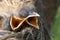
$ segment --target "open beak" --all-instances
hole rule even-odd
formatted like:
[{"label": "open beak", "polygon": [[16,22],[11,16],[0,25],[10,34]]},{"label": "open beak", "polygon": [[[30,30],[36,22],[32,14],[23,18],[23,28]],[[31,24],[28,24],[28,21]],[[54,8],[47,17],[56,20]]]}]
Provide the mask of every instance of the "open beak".
[{"label": "open beak", "polygon": [[[22,20],[24,19],[14,16],[12,16],[10,21],[10,25],[13,31],[14,30],[18,30],[19,27],[20,29],[20,27],[24,21]],[[19,24],[20,24],[20,25],[19,26]]]},{"label": "open beak", "polygon": [[37,17],[41,16],[37,13],[35,12],[33,12],[32,15],[29,15],[27,20],[26,21],[28,24],[38,29],[39,29],[38,21]]},{"label": "open beak", "polygon": [[10,25],[13,31],[14,30],[20,30],[18,29],[22,27],[21,26],[25,21],[30,25],[38,29],[39,29],[38,21],[37,17],[39,17],[39,14],[35,13],[31,15],[30,15],[25,18],[20,18],[15,16],[11,16]]}]

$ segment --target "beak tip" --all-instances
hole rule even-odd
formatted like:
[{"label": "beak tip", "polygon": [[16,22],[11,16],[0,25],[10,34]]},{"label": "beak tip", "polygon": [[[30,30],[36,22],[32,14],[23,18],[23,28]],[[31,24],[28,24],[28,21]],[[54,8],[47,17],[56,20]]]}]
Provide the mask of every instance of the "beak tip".
[{"label": "beak tip", "polygon": [[39,26],[35,27],[39,30],[40,29]]},{"label": "beak tip", "polygon": [[39,17],[40,16],[37,12],[33,12],[34,15]]}]

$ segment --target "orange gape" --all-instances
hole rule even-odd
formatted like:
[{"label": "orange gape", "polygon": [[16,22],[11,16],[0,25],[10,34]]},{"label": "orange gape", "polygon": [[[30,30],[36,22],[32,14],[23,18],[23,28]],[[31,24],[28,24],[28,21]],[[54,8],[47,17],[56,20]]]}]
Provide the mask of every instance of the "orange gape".
[{"label": "orange gape", "polygon": [[24,22],[28,22],[26,23],[32,26],[37,29],[39,29],[39,27],[38,23],[37,18],[39,15],[37,14],[35,15],[30,15],[25,18],[22,18],[14,16],[11,17],[10,23],[12,30],[17,30],[22,27],[21,26]]},{"label": "orange gape", "polygon": [[28,24],[38,29],[39,29],[37,17],[31,17],[26,20]]}]

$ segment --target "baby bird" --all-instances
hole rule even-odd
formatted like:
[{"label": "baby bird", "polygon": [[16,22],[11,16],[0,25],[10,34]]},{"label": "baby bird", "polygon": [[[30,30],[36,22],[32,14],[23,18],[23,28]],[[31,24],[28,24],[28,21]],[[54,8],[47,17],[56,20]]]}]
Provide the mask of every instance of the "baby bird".
[{"label": "baby bird", "polygon": [[[39,29],[38,21],[37,17],[41,16],[40,15],[27,7],[22,8],[18,13],[17,12],[18,16],[12,16],[10,22],[10,23],[12,30],[19,30],[17,29],[21,28],[22,24],[24,24],[25,21],[27,25],[28,24],[34,27],[35,28]],[[24,27],[24,26],[23,25],[23,27]]]},{"label": "baby bird", "polygon": [[[25,7],[23,8],[17,13],[7,12],[8,16],[9,15],[7,18],[5,17],[3,25],[2,23],[3,27],[4,30],[16,31],[20,30],[22,26],[23,27],[26,25],[29,25],[37,29],[39,29],[38,21],[37,17],[41,16],[33,10],[27,7]],[[25,25],[23,25],[24,23]],[[25,24],[25,22],[26,22],[26,23]]]}]

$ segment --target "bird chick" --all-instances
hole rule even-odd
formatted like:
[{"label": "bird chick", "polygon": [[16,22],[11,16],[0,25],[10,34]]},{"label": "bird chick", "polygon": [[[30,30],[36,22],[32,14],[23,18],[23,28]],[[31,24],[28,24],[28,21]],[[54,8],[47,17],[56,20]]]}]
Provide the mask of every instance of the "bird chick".
[{"label": "bird chick", "polygon": [[[19,15],[17,16],[12,15],[14,16],[12,16],[10,21],[10,25],[13,31],[14,30],[19,30],[21,28],[22,24],[24,24],[25,21],[26,23],[26,24],[30,25],[38,29],[39,29],[38,21],[36,20],[38,20],[37,17],[40,16],[40,15],[27,7],[26,8],[22,8],[17,14]],[[23,27],[24,27],[24,26],[23,25]]]}]

